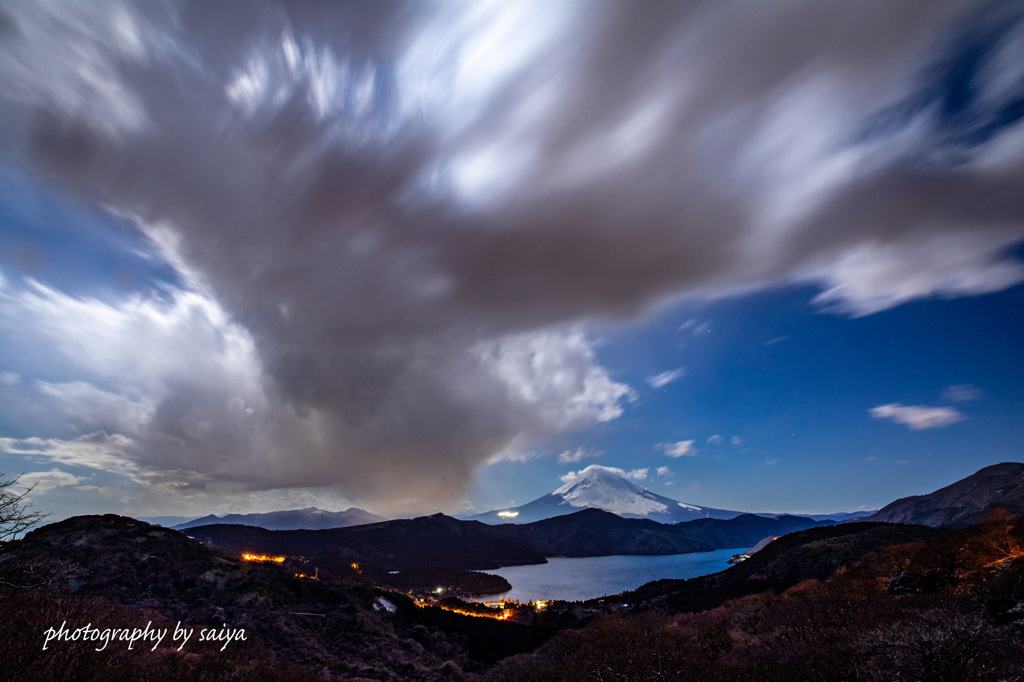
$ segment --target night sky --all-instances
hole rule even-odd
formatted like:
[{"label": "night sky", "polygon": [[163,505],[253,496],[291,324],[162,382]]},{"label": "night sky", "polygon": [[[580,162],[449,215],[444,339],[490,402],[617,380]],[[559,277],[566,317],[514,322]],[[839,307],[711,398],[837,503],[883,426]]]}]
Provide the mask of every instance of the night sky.
[{"label": "night sky", "polygon": [[1024,2],[821,2],[784,3],[364,2],[0,2],[0,471],[35,484],[35,506],[56,516],[104,512],[151,516],[358,506],[383,515],[473,512],[527,502],[556,488],[565,475],[593,464],[612,467],[656,492],[685,502],[726,509],[818,513],[875,509],[901,496],[929,492],[993,463],[1022,460],[1024,435]]}]

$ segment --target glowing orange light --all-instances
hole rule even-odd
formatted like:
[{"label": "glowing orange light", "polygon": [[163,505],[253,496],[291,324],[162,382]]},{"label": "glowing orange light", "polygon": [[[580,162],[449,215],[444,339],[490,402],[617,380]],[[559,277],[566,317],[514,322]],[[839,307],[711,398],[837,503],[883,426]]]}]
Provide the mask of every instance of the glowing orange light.
[{"label": "glowing orange light", "polygon": [[414,603],[420,608],[431,606],[462,615],[495,619],[500,620],[507,620],[512,614],[513,609],[504,609],[500,612],[485,612],[471,611],[436,603],[425,602],[417,599]]},{"label": "glowing orange light", "polygon": [[283,556],[271,556],[263,554],[251,554],[245,553],[241,556],[243,561],[258,562],[270,562],[283,563],[287,557]]}]

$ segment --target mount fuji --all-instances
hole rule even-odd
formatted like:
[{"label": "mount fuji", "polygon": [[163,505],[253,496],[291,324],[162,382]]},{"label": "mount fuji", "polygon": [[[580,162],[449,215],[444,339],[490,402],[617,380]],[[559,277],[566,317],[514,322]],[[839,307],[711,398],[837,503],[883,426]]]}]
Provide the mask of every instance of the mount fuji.
[{"label": "mount fuji", "polygon": [[467,518],[492,524],[505,523],[527,523],[573,513],[585,508],[601,509],[628,518],[642,518],[664,523],[674,523],[706,518],[719,519],[731,519],[745,512],[717,509],[684,503],[652,492],[632,482],[615,469],[598,465],[589,465],[556,490],[522,506],[504,509],[498,509]]}]

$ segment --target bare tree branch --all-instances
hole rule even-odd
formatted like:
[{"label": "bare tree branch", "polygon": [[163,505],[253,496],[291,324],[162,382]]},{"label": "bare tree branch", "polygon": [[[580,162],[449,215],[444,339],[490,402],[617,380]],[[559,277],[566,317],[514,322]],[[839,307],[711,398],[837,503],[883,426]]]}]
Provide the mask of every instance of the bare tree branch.
[{"label": "bare tree branch", "polygon": [[19,488],[18,483],[20,476],[9,478],[0,473],[0,545],[16,539],[23,533],[39,523],[47,515],[40,511],[31,509],[33,505],[26,500],[35,486],[30,486],[18,492]]}]

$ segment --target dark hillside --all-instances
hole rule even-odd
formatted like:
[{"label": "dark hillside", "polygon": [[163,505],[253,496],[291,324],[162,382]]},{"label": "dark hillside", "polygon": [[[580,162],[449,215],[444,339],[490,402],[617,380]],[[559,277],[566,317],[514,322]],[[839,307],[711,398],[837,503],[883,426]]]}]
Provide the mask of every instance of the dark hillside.
[{"label": "dark hillside", "polygon": [[868,554],[888,546],[924,540],[937,532],[926,527],[869,523],[859,523],[810,529],[782,536],[748,559],[720,573],[686,580],[660,580],[607,600],[619,603],[661,605],[674,610],[701,610],[715,607],[728,600],[768,590],[780,592],[805,580],[824,580],[842,566],[853,566]]},{"label": "dark hillside", "polygon": [[714,549],[710,544],[694,539],[679,531],[678,527],[641,519],[627,519],[599,509],[585,509],[578,512],[522,525],[507,524],[493,527],[511,539],[532,547],[546,556],[585,557],[621,554],[634,555],[660,555],[707,551]]},{"label": "dark hillside", "polygon": [[[409,598],[367,585],[296,577],[302,565],[244,562],[174,531],[123,517],[107,515],[80,517],[42,527],[0,550],[0,639],[15,644],[5,651],[0,679],[54,679],[146,679],[144,669],[158,659],[121,652],[100,658],[79,645],[72,659],[41,654],[42,632],[67,620],[69,626],[140,627],[150,620],[174,627],[178,621],[199,628],[244,628],[249,639],[231,643],[224,653],[194,641],[179,655],[162,646],[164,679],[309,679],[309,674],[389,680],[420,679],[456,679],[499,656],[530,650],[546,636],[517,623],[472,619],[447,613],[438,615],[414,605]],[[189,666],[206,660],[222,660],[224,668],[212,677],[190,677]],[[124,674],[112,672],[107,663],[122,667]],[[50,666],[68,664],[70,671],[57,671]],[[32,589],[18,588],[42,582],[48,583]],[[253,667],[266,666],[260,676]],[[287,678],[288,670],[302,672]]]},{"label": "dark hillside", "polygon": [[1002,509],[1017,517],[1024,513],[1024,463],[1014,462],[1006,462],[984,468],[973,474],[950,485],[928,494],[902,498],[891,503],[864,520],[894,523],[909,523],[940,527],[962,528],[982,522],[994,509]]},{"label": "dark hillside", "polygon": [[255,527],[217,524],[187,529],[188,536],[209,542],[238,555],[248,552],[305,556],[316,560],[320,566],[341,566],[354,562],[382,566],[397,570],[415,567],[438,567],[455,569],[482,570],[515,565],[546,563],[544,556],[536,550],[496,533],[494,528],[483,523],[461,521],[439,514],[432,516],[391,521],[340,529],[316,530],[270,531]]},{"label": "dark hillside", "polygon": [[992,514],[983,524],[963,530],[938,530],[921,527],[860,524],[861,528],[812,529],[781,539],[747,561],[721,574],[691,581],[658,581],[615,599],[567,608],[603,610],[603,615],[558,634],[536,652],[504,660],[491,671],[489,679],[504,682],[535,680],[641,680],[692,679],[704,682],[822,680],[986,682],[1021,680],[1024,674],[1024,523],[1004,512]]},{"label": "dark hillside", "polygon": [[727,520],[715,519],[701,519],[677,524],[673,527],[684,535],[698,539],[716,548],[751,547],[766,537],[781,536],[810,528],[834,525],[835,522],[830,520],[816,521],[808,517],[785,515],[768,517],[751,514],[743,514]]}]

